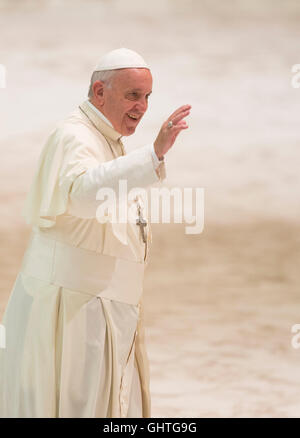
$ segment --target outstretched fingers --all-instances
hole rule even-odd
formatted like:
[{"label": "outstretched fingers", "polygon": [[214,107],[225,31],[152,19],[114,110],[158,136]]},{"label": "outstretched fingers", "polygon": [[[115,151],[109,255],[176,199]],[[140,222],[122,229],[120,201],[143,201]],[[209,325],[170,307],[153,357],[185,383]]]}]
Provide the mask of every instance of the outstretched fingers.
[{"label": "outstretched fingers", "polygon": [[171,130],[175,130],[179,129],[179,130],[188,128],[188,125],[186,121],[182,119],[177,122],[173,123],[173,125],[171,129]]},{"label": "outstretched fingers", "polygon": [[177,115],[172,121],[173,121],[173,125],[176,125],[191,113],[189,112],[191,111],[187,110],[185,111],[184,111]]},{"label": "outstretched fingers", "polygon": [[182,121],[177,124],[178,125],[173,125],[171,129],[170,127],[170,131],[171,137],[175,140],[181,131],[187,129],[188,127],[187,123],[184,121]]},{"label": "outstretched fingers", "polygon": [[182,105],[182,106],[178,108],[178,109],[174,111],[168,119],[168,120],[172,120],[176,117],[183,112],[188,111],[191,109],[191,105]]},{"label": "outstretched fingers", "polygon": [[181,131],[188,128],[188,126],[184,118],[190,114],[191,105],[183,105],[176,110],[172,114],[163,124],[155,141],[155,150],[158,156],[163,155],[172,147],[174,143],[176,138]]}]

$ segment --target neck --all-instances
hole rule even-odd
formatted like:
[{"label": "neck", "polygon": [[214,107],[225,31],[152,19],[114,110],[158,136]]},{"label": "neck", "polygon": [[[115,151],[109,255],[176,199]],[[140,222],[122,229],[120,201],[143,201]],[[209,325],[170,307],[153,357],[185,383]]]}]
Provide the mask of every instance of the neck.
[{"label": "neck", "polygon": [[103,112],[103,108],[99,106],[100,105],[96,103],[98,102],[94,99],[94,97],[90,99],[89,98],[90,103],[99,111],[107,118],[108,118],[104,111]]},{"label": "neck", "polygon": [[89,99],[89,103],[93,105],[94,106],[96,110],[102,114],[104,121],[108,122],[109,125],[114,129],[115,129],[113,125],[109,119],[103,111],[102,108],[100,108],[94,100],[95,99]]}]

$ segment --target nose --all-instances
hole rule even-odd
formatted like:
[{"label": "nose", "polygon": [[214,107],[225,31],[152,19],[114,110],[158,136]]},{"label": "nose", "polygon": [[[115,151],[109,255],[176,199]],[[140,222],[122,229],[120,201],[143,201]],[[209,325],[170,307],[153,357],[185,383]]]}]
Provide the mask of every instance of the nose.
[{"label": "nose", "polygon": [[137,108],[139,112],[143,113],[147,110],[148,104],[147,98],[143,98],[141,99],[140,99],[137,105]]}]

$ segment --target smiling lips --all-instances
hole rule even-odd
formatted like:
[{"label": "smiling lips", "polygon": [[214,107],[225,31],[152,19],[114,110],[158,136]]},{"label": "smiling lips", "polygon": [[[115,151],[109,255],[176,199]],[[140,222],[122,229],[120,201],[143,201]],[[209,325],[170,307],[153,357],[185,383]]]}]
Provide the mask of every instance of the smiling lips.
[{"label": "smiling lips", "polygon": [[140,118],[141,117],[133,114],[131,114],[127,113],[128,117],[133,120],[139,120]]}]

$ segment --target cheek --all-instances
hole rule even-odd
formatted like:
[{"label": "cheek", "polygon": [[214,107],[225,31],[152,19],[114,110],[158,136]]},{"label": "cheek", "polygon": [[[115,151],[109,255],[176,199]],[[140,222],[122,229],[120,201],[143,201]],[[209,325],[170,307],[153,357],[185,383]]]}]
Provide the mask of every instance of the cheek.
[{"label": "cheek", "polygon": [[125,108],[124,106],[125,112],[130,112],[134,109],[135,105],[135,103],[133,102],[128,101],[130,102],[126,103]]},{"label": "cheek", "polygon": [[124,118],[126,117],[127,113],[133,112],[132,111],[134,107],[135,106],[131,103],[133,102],[127,102],[129,103],[125,103],[122,108],[122,114]]}]

